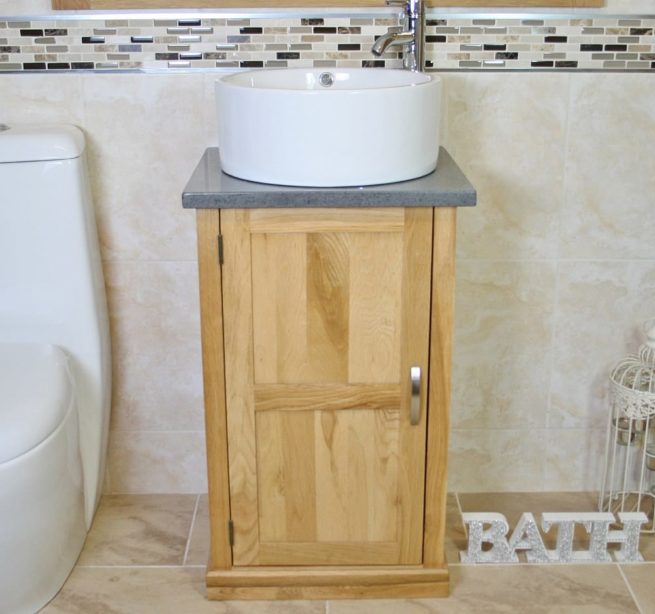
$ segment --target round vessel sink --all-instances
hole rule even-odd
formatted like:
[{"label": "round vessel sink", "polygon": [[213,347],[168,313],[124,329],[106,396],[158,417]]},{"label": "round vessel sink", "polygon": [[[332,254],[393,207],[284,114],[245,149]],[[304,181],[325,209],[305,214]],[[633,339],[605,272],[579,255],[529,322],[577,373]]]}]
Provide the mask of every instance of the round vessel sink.
[{"label": "round vessel sink", "polygon": [[280,185],[316,187],[360,186],[398,182],[426,175],[435,169],[439,150],[439,128],[441,93],[441,80],[437,76],[403,70],[383,69],[307,69],[300,68],[250,71],[226,75],[216,82],[220,160],[225,173],[247,180]]}]

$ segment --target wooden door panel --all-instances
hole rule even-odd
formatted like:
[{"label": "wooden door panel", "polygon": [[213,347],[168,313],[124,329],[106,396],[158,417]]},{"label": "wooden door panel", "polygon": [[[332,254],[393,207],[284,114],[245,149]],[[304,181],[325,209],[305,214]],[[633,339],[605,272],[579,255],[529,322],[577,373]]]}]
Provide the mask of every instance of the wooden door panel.
[{"label": "wooden door panel", "polygon": [[285,383],[307,381],[307,371],[309,367],[307,352],[307,317],[306,240],[302,234],[252,234],[252,279],[254,334],[254,366],[256,383]]},{"label": "wooden door panel", "polygon": [[375,542],[398,542],[397,492],[399,477],[399,408],[394,410],[315,411],[316,447],[316,470],[318,475],[316,498],[318,537],[319,542],[339,542],[367,544]]},{"label": "wooden door panel", "polygon": [[399,383],[399,366],[403,236],[400,232],[379,233],[325,233],[252,234],[254,347],[255,383]]},{"label": "wooden door panel", "polygon": [[267,411],[257,413],[257,454],[259,501],[259,526],[261,542],[315,542],[317,538],[316,485],[315,422],[314,411]]},{"label": "wooden door panel", "polygon": [[257,413],[257,456],[259,493],[260,541],[267,542],[359,543],[363,545],[373,542],[398,542],[397,498],[399,410],[369,410],[270,411]]},{"label": "wooden door panel", "polygon": [[223,268],[227,406],[230,447],[230,483],[235,540],[233,551],[234,565],[415,564],[421,563],[425,446],[425,417],[416,425],[409,425],[410,366],[420,366],[427,376],[428,354],[432,212],[428,209],[314,209],[310,210],[227,210],[220,213],[226,263]]},{"label": "wooden door panel", "polygon": [[307,295],[306,299],[308,316],[307,329],[307,351],[310,366],[306,382],[348,383],[348,374],[349,296],[350,285],[349,248],[348,234],[342,233],[312,233],[305,234],[307,245]]},{"label": "wooden door panel", "polygon": [[348,383],[400,383],[400,344],[402,304],[401,299],[402,285],[403,235],[399,232],[389,233],[360,233],[351,235],[350,254],[350,320],[348,353]]}]

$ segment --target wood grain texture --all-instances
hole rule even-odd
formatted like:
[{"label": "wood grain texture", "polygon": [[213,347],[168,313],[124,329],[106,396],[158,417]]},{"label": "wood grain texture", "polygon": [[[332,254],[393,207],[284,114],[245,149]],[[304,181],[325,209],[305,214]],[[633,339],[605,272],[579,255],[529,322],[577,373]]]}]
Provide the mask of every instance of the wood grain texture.
[{"label": "wood grain texture", "polygon": [[[317,472],[316,505],[319,516],[317,542],[332,544],[341,551],[340,541],[354,548],[341,563],[354,564],[353,555],[361,563],[395,564],[399,562],[398,523],[400,465],[406,460],[400,456],[407,451],[399,450],[400,411],[392,410],[321,411],[316,413],[316,468]],[[384,549],[379,550],[380,542],[389,542]]]},{"label": "wood grain texture", "polygon": [[351,305],[348,338],[348,381],[352,384],[362,382],[399,384],[401,347],[402,277],[402,264],[404,260],[403,237],[400,232],[382,233],[352,233],[349,244],[350,296]]},{"label": "wood grain texture", "polygon": [[447,569],[426,569],[418,567],[379,567],[375,569],[350,567],[346,568],[333,567],[316,569],[270,569],[237,569],[225,572],[208,572],[207,577],[207,593],[209,599],[267,599],[322,599],[367,598],[435,597],[447,597],[449,593],[449,575]]},{"label": "wood grain texture", "polygon": [[223,236],[224,263],[223,268],[223,296],[226,398],[229,445],[229,473],[232,517],[235,535],[239,537],[233,545],[233,564],[246,565],[257,561],[259,543],[256,442],[256,433],[253,383],[254,379],[253,350],[253,336],[250,235],[247,210],[226,209],[221,212],[221,228]]},{"label": "wood grain texture", "polygon": [[372,409],[396,409],[400,407],[401,401],[399,385],[375,384],[316,385],[301,384],[280,385],[255,385],[255,411],[286,410],[302,411],[319,409],[326,410]]},{"label": "wood grain texture", "polygon": [[349,337],[350,295],[349,238],[347,233],[322,232],[315,228],[307,234],[307,331],[307,344],[310,378],[312,382],[348,383],[348,343]]},{"label": "wood grain texture", "polygon": [[311,381],[308,351],[307,274],[307,236],[301,233],[288,234],[251,234],[254,341],[255,383],[286,383]]},{"label": "wood grain texture", "polygon": [[378,599],[415,598],[444,598],[449,596],[449,586],[447,580],[437,583],[390,583],[385,585],[363,586],[352,584],[342,584],[338,586],[267,587],[208,587],[206,593],[209,600],[297,600]]},{"label": "wood grain texture", "polygon": [[429,390],[430,407],[427,429],[427,464],[425,478],[425,526],[423,563],[427,566],[441,567],[446,564],[444,548],[446,512],[448,443],[451,383],[452,342],[454,319],[455,246],[456,234],[456,208],[435,208],[434,215],[433,262],[432,269],[432,305],[430,335],[430,367]]},{"label": "wood grain texture", "polygon": [[[315,542],[317,537],[316,476],[314,441],[315,416],[313,411],[297,412],[268,412],[257,415],[257,429],[259,509],[260,542]],[[266,548],[261,547],[258,562],[263,565],[267,557]],[[278,551],[274,556],[277,561],[281,555]]]},{"label": "wood grain texture", "polygon": [[[433,210],[428,208],[413,208],[405,211],[406,223],[403,246],[402,277],[403,281],[402,294],[402,333],[401,394],[404,401],[402,412],[400,450],[420,449],[426,451],[427,399],[427,390],[429,348],[430,314],[432,271],[431,256],[432,252]],[[400,481],[401,491],[399,495],[403,505],[399,508],[403,518],[399,526],[402,547],[401,556],[404,561],[423,560],[423,508],[426,495],[424,488],[425,454],[412,456],[411,461],[404,464]],[[413,425],[409,421],[411,393],[410,370],[418,365],[422,373],[420,394],[421,416],[419,424]]]},{"label": "wood grain texture", "polygon": [[[219,10],[223,8],[255,8],[288,7],[353,7],[353,0],[278,0],[273,4],[268,0],[52,0],[53,9],[58,10],[93,9],[91,10],[106,9],[118,10],[125,9],[148,9],[171,8],[191,9],[200,8],[213,8]],[[556,7],[569,8],[600,7],[605,6],[605,0],[427,0],[427,6],[442,7],[455,6],[466,7]],[[365,6],[378,7],[384,5],[378,0],[357,0],[356,6]]]},{"label": "wood grain texture", "polygon": [[[402,231],[404,220],[404,214],[403,209],[386,207],[373,209],[349,208],[281,209],[253,209],[251,213],[251,221],[250,225],[252,233],[285,233],[291,232],[304,233],[395,232]],[[312,211],[312,215],[307,215],[308,211]]]},{"label": "wood grain texture", "polygon": [[419,363],[427,374],[432,224],[431,209],[289,210],[226,211],[222,215],[225,261],[223,268],[226,368],[232,511],[235,529],[234,564],[389,564],[421,562],[426,419],[417,426],[409,426],[409,369]]},{"label": "wood grain texture", "polygon": [[229,569],[232,564],[231,548],[229,543],[228,524],[230,517],[230,501],[228,467],[227,434],[224,369],[221,270],[218,260],[217,240],[220,230],[219,210],[197,210],[197,234],[200,293],[203,372],[209,503],[210,511],[210,568]]}]

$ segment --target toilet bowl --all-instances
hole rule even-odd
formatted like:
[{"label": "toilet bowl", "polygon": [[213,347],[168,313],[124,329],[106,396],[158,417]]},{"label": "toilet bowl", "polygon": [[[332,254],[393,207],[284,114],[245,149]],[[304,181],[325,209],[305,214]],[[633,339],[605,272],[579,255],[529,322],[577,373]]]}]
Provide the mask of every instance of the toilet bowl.
[{"label": "toilet bowl", "polygon": [[73,126],[29,126],[0,131],[0,353],[0,614],[33,614],[59,591],[79,556],[101,492],[108,431],[110,374],[108,323],[98,243],[86,175],[83,134]]}]

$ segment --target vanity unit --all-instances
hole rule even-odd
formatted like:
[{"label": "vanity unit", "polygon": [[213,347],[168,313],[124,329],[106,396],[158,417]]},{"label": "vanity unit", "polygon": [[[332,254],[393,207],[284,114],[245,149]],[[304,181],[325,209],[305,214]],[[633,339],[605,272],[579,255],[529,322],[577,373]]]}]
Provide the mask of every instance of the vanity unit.
[{"label": "vanity unit", "polygon": [[207,584],[210,599],[270,599],[417,596],[445,596],[448,592],[448,572],[444,552],[451,348],[452,344],[456,206],[475,205],[476,193],[445,150],[441,149],[437,171],[425,177],[400,183],[360,188],[290,188],[243,181],[221,173],[217,148],[208,148],[183,193],[183,206],[197,209],[197,218],[211,534]]}]

